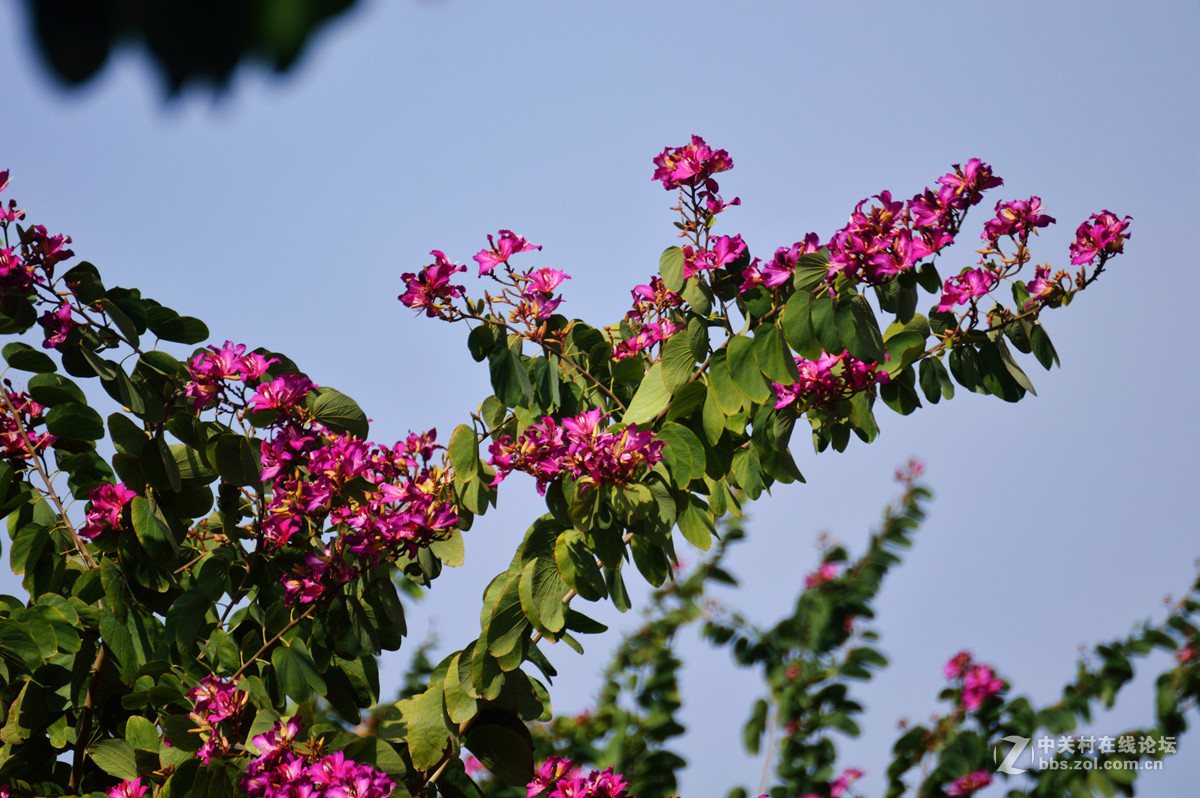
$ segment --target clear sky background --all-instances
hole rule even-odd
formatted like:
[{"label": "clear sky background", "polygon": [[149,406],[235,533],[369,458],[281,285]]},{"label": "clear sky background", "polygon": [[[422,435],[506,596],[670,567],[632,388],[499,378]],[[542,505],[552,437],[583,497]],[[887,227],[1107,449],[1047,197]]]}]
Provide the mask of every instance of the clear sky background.
[{"label": "clear sky background", "polygon": [[[0,4],[0,74],[7,78],[0,161],[30,219],[73,237],[75,252],[98,265],[108,283],[140,287],[145,295],[208,321],[215,343],[228,339],[288,353],[317,381],[358,398],[382,443],[434,425],[446,436],[489,392],[486,371],[466,354],[465,330],[415,316],[397,303],[401,273],[424,266],[434,248],[463,263],[499,228],[512,228],[545,248],[526,262],[570,272],[563,311],[600,324],[616,321],[674,236],[671,196],[650,180],[652,155],[697,133],[734,157],[721,189],[745,203],[721,216],[720,232],[741,234],[759,256],[815,230],[825,241],[859,200],[886,188],[907,198],[968,157],[982,157],[1006,180],[997,198],[1040,196],[1059,224],[1038,237],[1034,257],[1063,267],[1076,225],[1105,207],[1134,219],[1126,254],[1069,308],[1043,317],[1064,364],[1049,374],[1027,359],[1039,395],[1013,405],[968,393],[903,418],[880,406],[880,439],[816,457],[800,433],[795,452],[809,484],[782,487],[751,508],[750,538],[731,558],[744,589],[721,596],[764,626],[784,615],[818,557],[813,538],[824,529],[857,552],[893,490],[892,471],[911,455],[923,458],[936,497],[912,555],[884,588],[877,622],[892,666],[857,694],[867,707],[863,738],[843,745],[842,764],[867,770],[860,792],[879,794],[897,719],[923,720],[938,709],[942,663],[962,647],[995,666],[1016,692],[1048,703],[1075,671],[1079,648],[1123,636],[1194,579],[1200,545],[1194,500],[1200,481],[1196,418],[1196,231],[1200,217],[1200,6],[1190,2],[826,3],[621,2],[589,3],[375,0],[329,28],[289,77],[243,70],[224,98],[196,90],[164,106],[161,87],[138,55],[121,54],[83,91],[65,92],[39,67],[20,5]],[[699,798],[758,783],[760,763],[741,757],[740,730],[758,686],[718,651],[684,640],[688,770],[680,794]],[[444,576],[410,621],[411,645],[433,628],[448,652],[477,636],[479,596],[540,509],[530,482],[514,477],[501,493],[501,509],[467,532],[467,565]],[[608,641],[593,637],[586,657],[556,650],[555,708],[573,713],[589,705]],[[1200,782],[1200,748],[1193,734],[1157,771],[1139,778],[1139,796],[1179,796]],[[1153,718],[1149,678],[1127,689],[1119,712],[1097,716],[1093,731],[1112,736]],[[942,258],[943,275],[974,262],[971,243],[989,209],[979,209],[961,243]],[[626,629],[638,620],[595,607],[595,616]],[[404,649],[383,668],[391,688],[408,654]],[[6,571],[0,591],[20,590]]]}]

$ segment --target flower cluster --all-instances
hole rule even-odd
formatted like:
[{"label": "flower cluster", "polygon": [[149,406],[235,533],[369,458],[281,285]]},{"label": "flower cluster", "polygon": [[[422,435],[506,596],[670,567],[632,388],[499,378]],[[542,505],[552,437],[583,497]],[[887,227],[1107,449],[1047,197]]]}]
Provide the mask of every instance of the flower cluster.
[{"label": "flower cluster", "polygon": [[965,271],[958,275],[946,279],[944,283],[941,298],[936,308],[937,313],[951,310],[956,306],[987,294],[996,285],[996,276],[981,268],[976,268]]},{"label": "flower cluster", "polygon": [[[829,794],[832,798],[840,798],[848,791],[851,784],[864,776],[864,772],[855,768],[848,768],[841,773],[830,785]],[[816,793],[808,793],[801,798],[821,798]]]},{"label": "flower cluster", "polygon": [[1034,196],[1027,200],[1003,201],[997,203],[995,207],[995,217],[985,223],[982,238],[993,243],[1003,236],[1008,236],[1024,244],[1030,234],[1035,232],[1037,228],[1043,228],[1055,223],[1055,219],[1041,212],[1041,198]]},{"label": "flower cluster", "polygon": [[252,798],[384,798],[390,796],[396,785],[388,775],[372,767],[347,758],[341,751],[321,756],[310,749],[302,749],[295,743],[302,727],[295,718],[275,724],[271,731],[253,737],[252,742],[261,754],[250,763],[239,785]]},{"label": "flower cluster", "polygon": [[431,461],[439,447],[434,443],[436,431],[411,436],[389,448],[347,435],[335,435],[316,426],[305,428],[289,422],[279,429],[277,436],[262,443],[263,478],[272,480],[272,493],[260,534],[269,548],[282,547],[298,535],[307,540],[310,528],[320,530],[327,522],[340,532],[319,554],[311,550],[291,574],[282,577],[287,603],[312,603],[331,585],[343,584],[359,573],[355,563],[367,569],[403,553],[415,553],[418,549],[451,534],[458,524],[449,471]]},{"label": "flower cluster", "polygon": [[[418,310],[424,309],[427,317],[448,317],[452,310],[451,300],[463,295],[464,287],[460,285],[452,285],[450,281],[456,273],[466,271],[466,266],[452,264],[441,251],[435,250],[430,252],[435,258],[435,262],[425,267],[418,273],[405,273],[400,276],[405,282],[406,292],[398,297],[399,301],[408,307]],[[481,263],[481,275],[483,271]]]},{"label": "flower cluster", "polygon": [[992,783],[992,777],[990,773],[981,769],[972,772],[953,781],[946,790],[947,796],[969,796]]},{"label": "flower cluster", "polygon": [[889,376],[885,371],[879,370],[876,363],[859,361],[845,351],[835,356],[824,352],[816,362],[797,357],[795,359],[799,373],[799,380],[791,385],[771,383],[776,397],[775,408],[782,409],[791,405],[815,406],[850,396],[864,390],[872,389],[875,384],[888,382]]},{"label": "flower cluster", "polygon": [[1098,214],[1094,214],[1076,229],[1076,239],[1069,248],[1072,265],[1091,264],[1098,256],[1102,261],[1113,255],[1122,253],[1125,240],[1130,237],[1126,232],[1131,220],[1129,216],[1119,219],[1111,211],[1105,210]]},{"label": "flower cluster", "polygon": [[965,711],[977,711],[986,699],[1004,690],[1004,684],[995,674],[989,665],[973,662],[969,651],[961,651],[946,663],[943,670],[947,679],[960,682],[962,690],[960,703]]},{"label": "flower cluster", "polygon": [[630,333],[613,347],[612,356],[614,360],[620,360],[648,350],[656,344],[665,340],[683,327],[675,321],[674,310],[682,305],[680,294],[667,290],[663,279],[657,275],[652,277],[649,284],[636,286],[631,292],[634,301],[632,309],[626,314],[625,321]]},{"label": "flower cluster", "polygon": [[652,160],[656,168],[652,180],[661,180],[666,190],[674,190],[681,187],[696,187],[702,184],[713,194],[719,189],[711,175],[733,168],[733,163],[726,150],[712,150],[700,136],[692,135],[691,143],[681,147],[668,147]]},{"label": "flower cluster", "polygon": [[40,453],[55,443],[56,439],[52,434],[35,432],[34,428],[45,423],[43,415],[45,408],[31,399],[27,393],[12,390],[12,383],[6,379],[4,383],[7,402],[0,406],[0,456],[13,464],[24,463],[35,453]]},{"label": "flower cluster", "polygon": [[790,247],[779,247],[772,259],[763,266],[756,257],[743,273],[743,284],[738,293],[743,293],[757,286],[777,287],[791,280],[799,259],[804,255],[817,253],[821,247],[817,233],[808,233],[802,242],[797,242]]},{"label": "flower cluster", "polygon": [[248,703],[248,695],[236,688],[235,684],[212,676],[205,676],[199,686],[189,691],[188,695],[195,705],[189,717],[198,723],[198,729],[204,742],[196,754],[207,764],[214,756],[228,755],[231,750],[230,743],[219,727],[222,722],[236,719]]},{"label": "flower cluster", "polygon": [[46,310],[38,320],[38,324],[43,328],[44,332],[43,348],[49,349],[54,348],[66,342],[69,331],[75,324],[72,318],[72,309],[70,304],[65,301],[53,310]]},{"label": "flower cluster", "polygon": [[554,297],[554,292],[564,279],[571,279],[570,276],[559,270],[547,268],[543,268],[515,278],[522,286],[519,296],[513,304],[513,309],[509,315],[510,321],[524,324],[532,328],[549,319],[564,299],[561,295]]},{"label": "flower cluster", "polygon": [[535,477],[539,493],[544,495],[547,484],[566,473],[583,486],[625,484],[631,481],[641,465],[652,465],[661,459],[664,444],[649,431],[639,432],[635,423],[616,430],[598,428],[602,411],[595,409],[558,422],[546,415],[540,423],[531,424],[516,441],[506,434],[490,445],[491,463],[496,469],[496,476],[492,484],[497,484],[513,471],[522,471]]},{"label": "flower cluster", "polygon": [[593,770],[585,776],[580,768],[574,767],[572,760],[551,756],[544,762],[527,786],[527,798],[539,796],[543,798],[634,798],[628,791],[629,786],[622,775],[614,773],[612,767],[602,771]]},{"label": "flower cluster", "polygon": [[927,189],[907,203],[893,199],[889,191],[884,191],[872,198],[879,201],[864,211],[869,199],[862,200],[856,207],[848,224],[834,234],[827,245],[830,252],[828,280],[832,283],[839,273],[849,279],[875,285],[886,282],[899,273],[910,270],[922,259],[938,252],[952,243],[967,209],[980,201],[984,190],[1001,185],[1003,181],[993,175],[990,166],[977,159],[971,159],[964,167],[954,164],[954,171],[938,179],[939,190]]},{"label": "flower cluster", "polygon": [[192,400],[193,411],[198,411],[214,406],[225,397],[226,384],[231,381],[240,381],[248,385],[262,376],[271,365],[279,363],[277,358],[268,359],[257,353],[247,353],[245,344],[234,344],[228,340],[220,347],[211,346],[192,358],[188,365],[190,379],[185,391],[186,397]]},{"label": "flower cluster", "polygon": [[[70,237],[49,235],[44,225],[33,225],[21,231],[21,242],[23,253],[11,248],[0,247],[0,293],[26,295],[33,291],[35,285],[44,285],[52,278],[55,266],[62,261],[74,257],[74,252],[65,246],[71,243]],[[24,219],[25,211],[17,209],[15,200],[10,200],[7,209],[0,205],[0,228],[7,229],[8,224]],[[0,192],[4,191],[9,182],[9,170],[0,171]]]},{"label": "flower cluster", "polygon": [[134,491],[129,489],[122,482],[115,484],[103,484],[89,492],[90,506],[86,514],[86,522],[79,530],[79,535],[90,540],[108,529],[120,530],[124,528],[122,517],[124,507],[138,494]]}]

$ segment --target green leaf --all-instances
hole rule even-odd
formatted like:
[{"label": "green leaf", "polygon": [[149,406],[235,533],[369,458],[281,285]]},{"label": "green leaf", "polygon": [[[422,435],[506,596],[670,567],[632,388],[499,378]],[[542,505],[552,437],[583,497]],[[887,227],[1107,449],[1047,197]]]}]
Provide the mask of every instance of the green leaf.
[{"label": "green leaf", "polygon": [[431,551],[446,565],[452,567],[461,567],[465,561],[465,549],[461,531],[455,530],[448,538],[435,541],[430,545]]},{"label": "green leaf", "polygon": [[464,744],[495,777],[509,785],[523,786],[533,778],[534,763],[532,738],[525,724],[517,717],[496,709],[489,709],[481,712],[464,737]]},{"label": "green leaf", "polygon": [[1030,343],[1033,353],[1043,367],[1048,371],[1054,365],[1059,365],[1059,358],[1053,345],[1041,324],[1035,324],[1032,329],[1030,336]]},{"label": "green leaf", "polygon": [[139,344],[139,336],[137,327],[133,321],[112,299],[106,296],[100,300],[101,307],[130,345],[136,348]]},{"label": "green leaf", "polygon": [[539,557],[526,563],[519,581],[519,594],[522,608],[526,617],[543,636],[554,640],[563,629],[565,622],[563,598],[569,590],[558,571],[557,565],[552,558]]},{"label": "green leaf", "polygon": [[347,433],[361,439],[367,438],[369,431],[368,419],[363,411],[354,400],[331,388],[318,388],[315,393],[309,393],[307,406],[314,419],[335,432]]},{"label": "green leaf", "polygon": [[679,332],[669,338],[663,346],[662,355],[662,374],[664,382],[671,393],[675,393],[689,381],[695,365],[695,361],[687,332]]},{"label": "green leaf", "polygon": [[841,340],[836,321],[834,298],[825,293],[813,298],[810,317],[813,330],[823,351],[834,355],[839,354],[848,348]]},{"label": "green leaf", "polygon": [[756,329],[754,339],[754,356],[761,372],[769,381],[786,385],[794,383],[799,376],[794,358],[783,342],[783,338],[777,326],[771,325],[761,325]]},{"label": "green leaf", "polygon": [[813,295],[805,291],[796,291],[788,301],[784,309],[782,323],[784,334],[790,347],[803,357],[814,361],[820,355],[821,347],[811,322],[812,309],[815,299]]},{"label": "green leaf", "polygon": [[168,446],[171,459],[175,464],[176,471],[182,480],[198,480],[206,484],[213,481],[218,477],[217,473],[206,465],[196,450],[182,444],[175,444]]},{"label": "green leaf", "polygon": [[576,529],[569,529],[560,535],[555,542],[555,561],[564,582],[586,600],[595,601],[606,595],[606,586],[595,556],[587,547],[584,533]]},{"label": "green leaf", "polygon": [[441,761],[445,748],[450,742],[450,734],[445,723],[443,705],[443,693],[441,684],[431,684],[425,692],[399,703],[402,713],[407,725],[406,740],[414,767],[420,770],[428,770],[434,767]]},{"label": "green leaf", "polygon": [[66,377],[55,374],[42,373],[31,377],[27,383],[30,396],[37,402],[47,407],[52,407],[59,404],[68,403],[86,404],[86,399],[82,390],[72,381]]},{"label": "green leaf", "polygon": [[444,700],[446,713],[454,723],[462,724],[474,717],[477,711],[478,705],[477,700],[466,693],[461,683],[459,665],[461,652],[453,655],[449,660],[444,681]]},{"label": "green leaf", "polygon": [[453,431],[448,446],[448,456],[458,478],[466,478],[478,472],[480,462],[475,434],[473,429],[469,425],[461,424]]},{"label": "green leaf", "polygon": [[930,357],[921,361],[919,368],[919,380],[921,387],[927,398],[931,403],[937,403],[941,398],[952,399],[954,395],[954,386],[949,374],[946,370],[940,359]]},{"label": "green leaf", "polygon": [[137,716],[132,716],[126,721],[125,738],[132,748],[156,752],[160,750],[161,736],[155,724],[143,717]]},{"label": "green leaf", "polygon": [[711,512],[701,499],[693,494],[689,494],[688,506],[678,518],[678,525],[685,539],[702,551],[707,551],[711,546],[712,537],[715,533],[715,527]]},{"label": "green leaf", "polygon": [[662,276],[665,286],[669,291],[678,292],[682,290],[684,282],[683,274],[684,256],[681,248],[674,246],[665,249],[660,258],[659,271]]},{"label": "green leaf", "polygon": [[851,355],[861,361],[879,363],[883,361],[884,345],[874,313],[866,299],[860,295],[855,295],[848,298],[840,298],[836,305],[835,319],[839,337]]},{"label": "green leaf", "polygon": [[49,410],[46,416],[47,428],[50,433],[60,438],[75,441],[95,441],[104,437],[104,422],[95,410],[84,404],[70,402],[57,405]]},{"label": "green leaf", "polygon": [[1031,394],[1036,395],[1036,391],[1030,380],[1014,359],[1012,354],[1003,339],[999,339],[995,342],[1002,361],[1009,374],[1018,385]]},{"label": "green leaf", "polygon": [[145,431],[136,423],[122,412],[112,413],[108,418],[108,425],[109,434],[118,452],[139,456],[144,446],[149,439]]},{"label": "green leaf", "polygon": [[166,377],[174,379],[181,377],[181,363],[168,353],[160,351],[150,351],[142,354],[139,359],[139,365],[145,366],[149,370]]},{"label": "green leaf", "polygon": [[160,566],[168,566],[177,550],[177,545],[162,514],[149,499],[136,495],[131,502],[131,516],[135,533],[147,552]]},{"label": "green leaf", "polygon": [[977,351],[971,345],[960,345],[951,350],[949,357],[949,367],[956,381],[963,387],[970,391],[978,393],[986,393],[981,384],[979,369],[979,361]]},{"label": "green leaf", "polygon": [[713,354],[710,364],[710,390],[715,396],[718,404],[726,417],[731,417],[736,415],[745,407],[746,397],[734,381],[727,359],[727,352],[722,348]]},{"label": "green leaf", "polygon": [[507,573],[501,575],[489,585],[485,592],[481,620],[484,636],[479,645],[486,646],[487,651],[498,657],[510,653],[519,643],[529,626],[522,609],[519,587],[519,577]]},{"label": "green leaf", "polygon": [[197,344],[201,343],[209,338],[209,332],[207,327],[201,320],[187,316],[177,316],[163,323],[154,331],[160,339],[186,344]]},{"label": "green leaf", "polygon": [[733,381],[747,398],[755,404],[763,404],[771,395],[771,391],[764,379],[754,355],[754,341],[748,337],[739,335],[732,337],[728,343],[726,361]]},{"label": "green leaf", "polygon": [[886,363],[886,370],[889,375],[898,374],[915,362],[924,352],[926,338],[917,332],[907,331],[902,331],[888,338],[885,345],[889,359]]},{"label": "green leaf", "polygon": [[703,478],[705,470],[705,454],[703,444],[690,429],[679,424],[671,422],[663,425],[658,434],[658,438],[664,442],[663,457],[677,485],[685,489],[692,480]]},{"label": "green leaf", "polygon": [[739,449],[734,455],[733,459],[732,472],[739,485],[750,499],[758,499],[765,487],[762,478],[762,469],[757,453],[752,449]]},{"label": "green leaf", "polygon": [[19,667],[23,667],[31,673],[39,667],[42,661],[39,647],[31,634],[25,626],[8,619],[0,619],[0,655],[12,662]]},{"label": "green leaf", "polygon": [[498,342],[498,338],[502,340],[503,335],[498,336],[492,326],[488,324],[483,324],[472,329],[468,336],[467,342],[469,351],[473,359],[477,362],[481,362],[488,357]]},{"label": "green leaf", "polygon": [[634,395],[622,419],[626,423],[643,425],[657,417],[667,406],[671,399],[671,392],[665,381],[663,374],[663,367],[661,363],[655,363],[647,372],[637,391]]},{"label": "green leaf", "polygon": [[999,345],[995,342],[990,341],[979,345],[978,362],[980,378],[983,386],[988,392],[1008,402],[1016,402],[1024,395],[1025,391],[1014,378],[1005,364]]},{"label": "green leaf", "polygon": [[104,739],[92,746],[89,750],[89,754],[98,767],[110,775],[123,780],[132,780],[138,777],[136,758],[133,747],[126,740],[116,739]]},{"label": "green leaf", "polygon": [[533,389],[523,361],[519,353],[520,341],[510,346],[497,347],[488,357],[492,385],[496,396],[508,407],[526,406],[533,398]]},{"label": "green leaf", "polygon": [[40,373],[47,373],[56,371],[56,364],[46,353],[37,350],[28,344],[21,342],[12,342],[5,345],[0,352],[9,366],[19,370]]}]

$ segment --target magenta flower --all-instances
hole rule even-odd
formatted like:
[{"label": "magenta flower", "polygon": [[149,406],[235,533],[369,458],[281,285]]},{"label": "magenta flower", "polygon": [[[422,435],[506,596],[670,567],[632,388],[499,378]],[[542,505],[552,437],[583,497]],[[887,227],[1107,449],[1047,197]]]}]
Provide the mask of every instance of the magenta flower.
[{"label": "magenta flower", "polygon": [[701,137],[693,135],[690,144],[676,148],[669,147],[653,159],[656,168],[652,180],[661,180],[666,190],[673,190],[682,186],[694,187],[704,184],[709,192],[717,192],[717,185],[711,179],[714,174],[731,169],[734,164],[725,150],[712,150]]},{"label": "magenta flower", "polygon": [[247,694],[238,690],[233,682],[229,682],[214,676],[205,676],[199,686],[190,690],[187,694],[194,704],[194,711],[189,715],[204,725],[212,725],[236,716],[246,705],[248,698]]},{"label": "magenta flower", "polygon": [[987,294],[995,284],[996,277],[980,268],[975,268],[946,279],[939,304],[935,308],[937,312],[949,311],[958,305],[963,304],[970,300]]},{"label": "magenta flower", "polygon": [[406,273],[401,275],[406,284],[406,292],[397,298],[405,305],[416,310],[424,309],[427,317],[433,318],[450,309],[449,300],[462,296],[463,286],[450,284],[453,275],[466,270],[466,266],[457,266],[448,261],[443,252],[435,250],[430,252],[435,258],[435,262],[427,266],[418,273]]},{"label": "magenta flower", "polygon": [[945,664],[943,670],[946,678],[953,681],[962,681],[961,705],[965,711],[977,711],[986,699],[1004,690],[1004,685],[989,665],[973,662],[970,652],[963,650]]},{"label": "magenta flower", "polygon": [[1027,200],[1004,202],[998,202],[995,208],[996,216],[985,223],[982,238],[994,243],[999,237],[1006,235],[1025,241],[1036,228],[1043,228],[1055,223],[1055,219],[1041,212],[1041,199],[1035,196]]},{"label": "magenta flower", "polygon": [[1061,288],[1059,281],[1050,278],[1050,266],[1035,267],[1035,279],[1026,284],[1025,288],[1031,299],[1024,304],[1026,308],[1038,301],[1045,301],[1054,296]]},{"label": "magenta flower", "polygon": [[109,798],[142,798],[147,794],[148,785],[142,785],[140,777],[130,781],[124,781],[109,790],[107,794]]},{"label": "magenta flower", "polygon": [[831,798],[839,798],[846,793],[852,783],[865,775],[863,771],[855,768],[847,768],[830,786],[830,794]]},{"label": "magenta flower", "polygon": [[314,390],[318,387],[305,376],[298,374],[284,374],[265,384],[259,385],[255,396],[251,398],[247,405],[251,410],[260,411],[271,409],[286,411],[304,401],[308,393]]},{"label": "magenta flower", "polygon": [[698,251],[691,247],[684,247],[684,267],[683,276],[688,279],[700,271],[719,269],[734,261],[746,251],[746,246],[739,235],[733,236],[721,236],[712,240],[708,249],[703,249]]},{"label": "magenta flower", "polygon": [[90,491],[89,498],[91,505],[86,514],[86,522],[79,530],[80,537],[91,539],[108,529],[123,530],[122,517],[124,506],[136,496],[137,492],[127,489],[123,482],[114,485],[106,483]]},{"label": "magenta flower", "polygon": [[491,273],[499,264],[506,264],[512,255],[531,250],[542,250],[541,245],[532,245],[525,239],[508,230],[499,230],[499,242],[488,234],[489,247],[478,252],[473,258],[479,265],[479,277]]},{"label": "magenta flower", "polygon": [[820,586],[836,578],[838,574],[839,568],[838,563],[832,562],[825,562],[817,570],[805,576],[805,589],[811,589]]},{"label": "magenta flower", "polygon": [[530,274],[530,287],[534,290],[547,294],[552,294],[565,279],[571,279],[570,275],[565,274],[563,271],[549,268],[543,268],[535,271]]},{"label": "magenta flower", "polygon": [[757,258],[743,273],[743,284],[738,293],[743,293],[752,288],[761,285],[769,287],[776,287],[790,281],[799,260],[803,255],[815,253],[821,248],[817,233],[809,233],[803,241],[794,243],[791,247],[781,247],[777,249],[771,261],[760,267]]},{"label": "magenta flower", "polygon": [[949,190],[954,199],[961,203],[964,208],[979,202],[983,191],[1002,185],[1004,180],[993,175],[991,167],[977,158],[971,158],[963,168],[957,164],[953,165],[954,172],[939,178],[937,182]]},{"label": "magenta flower", "polygon": [[947,796],[969,796],[992,783],[992,775],[985,770],[977,770],[953,781],[946,791]]},{"label": "magenta flower", "polygon": [[1094,214],[1077,228],[1075,242],[1070,246],[1071,264],[1076,265],[1090,264],[1099,256],[1105,259],[1113,255],[1122,253],[1124,241],[1130,237],[1126,232],[1132,218],[1127,216],[1120,220],[1111,211],[1105,210],[1098,214]]},{"label": "magenta flower", "polygon": [[946,679],[951,680],[961,677],[964,674],[971,663],[972,658],[969,651],[964,650],[959,652],[946,663],[943,668],[943,672]]},{"label": "magenta flower", "polygon": [[782,409],[794,403],[815,406],[854,394],[860,391],[873,389],[874,385],[888,382],[889,378],[885,371],[879,370],[878,364],[859,361],[845,352],[836,356],[824,352],[816,362],[795,357],[799,376],[797,382],[787,386],[777,383],[771,383],[776,396],[775,409]]},{"label": "magenta flower", "polygon": [[70,329],[74,326],[71,314],[71,306],[64,301],[55,311],[48,310],[39,318],[38,323],[44,328],[45,338],[42,343],[43,348],[53,348],[65,342]]}]

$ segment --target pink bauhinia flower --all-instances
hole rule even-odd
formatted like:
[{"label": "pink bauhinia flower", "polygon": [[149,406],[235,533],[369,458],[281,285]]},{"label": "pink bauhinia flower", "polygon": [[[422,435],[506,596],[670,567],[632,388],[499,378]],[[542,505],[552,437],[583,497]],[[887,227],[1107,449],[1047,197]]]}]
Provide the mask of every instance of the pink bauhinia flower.
[{"label": "pink bauhinia flower", "polygon": [[464,289],[462,285],[451,285],[450,281],[455,273],[466,271],[466,266],[461,266],[451,263],[442,251],[434,250],[430,252],[435,258],[435,262],[427,266],[418,273],[406,273],[401,276],[406,285],[406,292],[398,297],[399,301],[411,308],[419,310],[424,309],[427,316],[432,318],[449,309],[449,300],[461,296]]},{"label": "pink bauhinia flower", "polygon": [[1042,213],[1042,203],[1039,197],[1033,196],[1027,200],[1003,201],[998,202],[995,207],[996,216],[985,223],[982,238],[994,243],[999,237],[1007,235],[1024,241],[1037,228],[1044,228],[1056,222],[1054,218]]},{"label": "pink bauhinia flower", "polygon": [[109,798],[143,798],[146,794],[148,789],[148,785],[143,785],[140,777],[130,781],[124,781],[109,790],[107,794]]},{"label": "pink bauhinia flower", "polygon": [[532,250],[542,250],[541,245],[532,245],[524,238],[517,235],[510,230],[499,230],[498,235],[500,240],[495,240],[492,235],[488,235],[489,247],[479,251],[473,258],[479,265],[479,277],[491,273],[499,264],[506,264],[512,255]]},{"label": "pink bauhinia flower", "polygon": [[123,482],[115,484],[104,484],[88,492],[91,508],[87,511],[85,524],[78,530],[81,537],[91,539],[108,529],[123,529],[122,514],[124,508],[137,494],[134,490],[127,489]]},{"label": "pink bauhinia flower", "polygon": [[953,781],[946,790],[947,796],[969,796],[992,783],[992,775],[985,770],[976,770]]},{"label": "pink bauhinia flower", "polygon": [[711,180],[712,175],[732,168],[733,164],[726,150],[712,150],[701,137],[693,135],[690,144],[675,148],[669,147],[653,159],[656,169],[651,179],[661,181],[667,190],[673,190],[682,186],[694,187],[705,184],[709,192],[716,192],[718,186]]},{"label": "pink bauhinia flower", "polygon": [[1100,256],[1108,257],[1123,252],[1124,241],[1131,236],[1126,231],[1131,221],[1129,215],[1120,220],[1111,211],[1105,210],[1098,214],[1094,214],[1076,229],[1076,239],[1069,248],[1072,265],[1081,265],[1090,263]]},{"label": "pink bauhinia flower", "polygon": [[946,279],[939,303],[936,307],[937,312],[949,311],[958,305],[966,303],[970,300],[987,294],[995,284],[996,280],[995,276],[979,267]]}]

